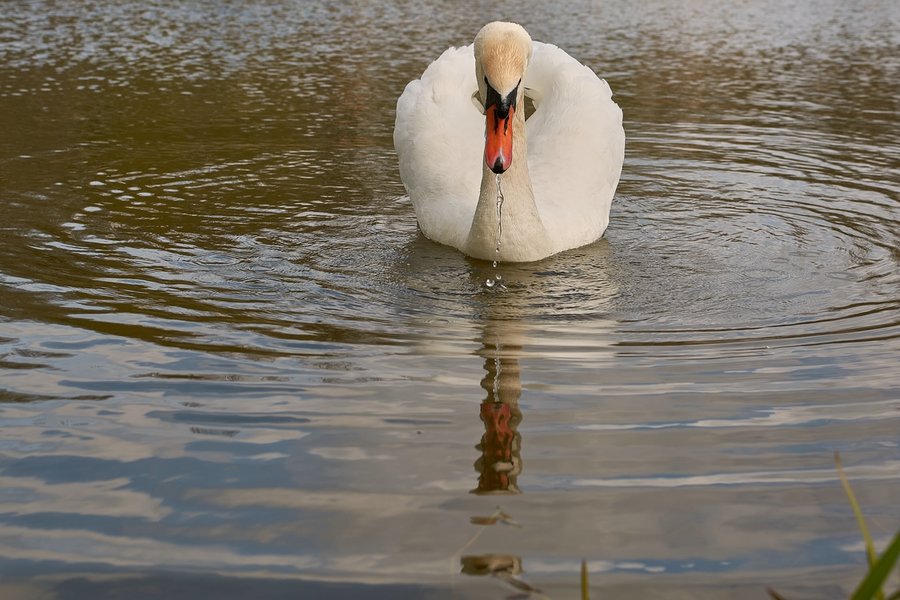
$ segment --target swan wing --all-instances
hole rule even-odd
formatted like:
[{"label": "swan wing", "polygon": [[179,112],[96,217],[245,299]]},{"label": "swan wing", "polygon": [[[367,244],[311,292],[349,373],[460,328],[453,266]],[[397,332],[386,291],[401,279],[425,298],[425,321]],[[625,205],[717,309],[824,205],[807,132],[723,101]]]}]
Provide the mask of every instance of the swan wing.
[{"label": "swan wing", "polygon": [[613,101],[609,85],[591,70],[554,45],[534,41],[532,59],[526,72],[525,88],[537,108],[526,123],[528,142],[528,164],[538,210],[551,240],[560,244],[556,252],[590,243],[602,235],[608,225],[611,202],[618,183],[624,158],[625,139],[621,110]]},{"label": "swan wing", "polygon": [[477,91],[473,45],[448,49],[426,69],[421,78],[408,83],[397,104],[394,137],[394,144],[397,151],[401,178],[414,206],[419,226],[426,237],[438,242],[460,248],[465,244],[479,196],[484,133],[484,119],[472,101],[472,95]]}]

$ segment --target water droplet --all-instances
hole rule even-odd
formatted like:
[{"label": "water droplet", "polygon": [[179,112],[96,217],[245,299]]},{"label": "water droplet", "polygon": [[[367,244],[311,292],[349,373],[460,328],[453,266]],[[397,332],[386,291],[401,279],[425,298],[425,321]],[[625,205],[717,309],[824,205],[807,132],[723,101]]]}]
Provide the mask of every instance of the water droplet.
[{"label": "water droplet", "polygon": [[495,279],[498,283],[502,278],[502,276],[500,274],[496,274],[495,277]]},{"label": "water droplet", "polygon": [[495,284],[495,282],[494,280],[489,278],[485,281],[485,285],[489,288],[493,288]]},{"label": "water droplet", "polygon": [[496,260],[492,263],[493,268],[497,268],[497,264],[498,264]]},{"label": "water droplet", "polygon": [[501,186],[501,176],[498,172],[496,175],[497,195],[496,204],[498,224],[496,244],[496,252],[499,257],[500,252],[500,248],[502,241],[502,206],[504,201],[504,197]]}]

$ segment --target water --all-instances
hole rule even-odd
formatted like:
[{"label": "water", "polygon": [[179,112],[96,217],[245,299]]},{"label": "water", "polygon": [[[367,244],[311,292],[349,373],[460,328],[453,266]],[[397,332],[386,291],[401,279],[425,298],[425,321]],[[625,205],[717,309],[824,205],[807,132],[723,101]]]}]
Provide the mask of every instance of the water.
[{"label": "water", "polygon": [[[515,15],[435,3],[294,4],[180,3],[160,0],[137,3],[5,3],[0,21],[0,532],[0,596],[23,598],[505,597],[519,579],[555,598],[576,597],[580,559],[588,559],[594,595],[617,597],[761,598],[767,585],[792,598],[846,597],[864,570],[859,534],[833,467],[832,452],[840,451],[877,542],[900,529],[900,138],[900,10],[896,2],[582,3],[560,9],[526,1]],[[556,43],[607,77],[625,114],[627,156],[608,231],[599,243],[531,265],[484,264],[422,239],[399,180],[391,140],[394,102],[405,85],[448,45],[466,43],[484,22],[514,16],[539,40]],[[485,524],[498,507],[520,525]],[[506,290],[483,285],[499,273]]]}]

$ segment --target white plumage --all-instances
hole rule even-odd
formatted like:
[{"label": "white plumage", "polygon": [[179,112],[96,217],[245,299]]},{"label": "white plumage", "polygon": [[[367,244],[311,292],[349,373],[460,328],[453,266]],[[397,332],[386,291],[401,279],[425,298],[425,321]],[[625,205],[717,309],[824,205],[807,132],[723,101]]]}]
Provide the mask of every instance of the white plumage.
[{"label": "white plumage", "polygon": [[[608,224],[610,207],[623,164],[625,139],[621,111],[612,100],[609,85],[590,70],[554,45],[531,41],[521,26],[492,22],[479,33],[482,48],[493,42],[495,51],[506,52],[507,37],[516,36],[532,50],[517,90],[521,109],[514,116],[523,135],[513,128],[513,165],[499,177],[503,200],[500,252],[493,240],[476,240],[480,220],[485,231],[499,231],[496,221],[496,176],[485,162],[485,116],[478,108],[485,103],[484,86],[476,78],[476,60],[483,60],[484,81],[509,76],[510,65],[490,57],[476,57],[475,45],[448,49],[428,67],[420,78],[409,83],[398,101],[394,137],[402,180],[413,203],[420,228],[427,238],[453,247],[478,258],[528,262],[600,239]],[[524,122],[523,92],[534,102],[535,112]],[[535,209],[540,222],[528,224],[528,212]],[[527,147],[527,162],[515,157]],[[541,224],[547,239],[541,241]]]}]

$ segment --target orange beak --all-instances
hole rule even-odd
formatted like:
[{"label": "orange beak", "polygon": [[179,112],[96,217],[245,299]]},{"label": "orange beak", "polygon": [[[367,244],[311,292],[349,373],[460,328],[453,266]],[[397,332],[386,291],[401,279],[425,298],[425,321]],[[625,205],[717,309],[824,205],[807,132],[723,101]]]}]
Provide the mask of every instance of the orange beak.
[{"label": "orange beak", "polygon": [[487,166],[495,173],[499,174],[504,172],[510,167],[512,160],[512,123],[515,107],[510,105],[504,117],[497,116],[498,105],[492,104],[485,109],[486,120],[485,149],[484,155]]}]

